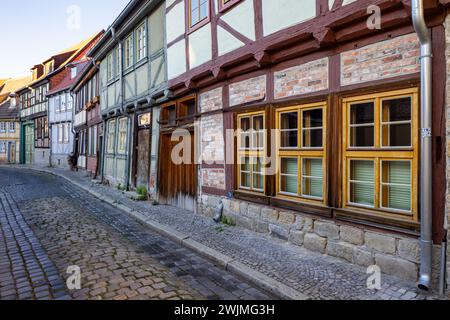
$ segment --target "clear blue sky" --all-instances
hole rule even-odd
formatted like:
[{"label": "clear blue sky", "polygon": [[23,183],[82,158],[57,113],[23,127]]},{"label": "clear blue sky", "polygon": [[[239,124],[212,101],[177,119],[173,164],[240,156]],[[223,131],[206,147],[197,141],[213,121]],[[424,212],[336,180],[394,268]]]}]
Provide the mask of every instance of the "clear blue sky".
[{"label": "clear blue sky", "polygon": [[130,0],[6,0],[1,3],[0,32],[0,79],[5,78],[26,76],[30,74],[29,70],[32,66],[41,62],[53,54],[70,47],[108,27],[120,13]]}]

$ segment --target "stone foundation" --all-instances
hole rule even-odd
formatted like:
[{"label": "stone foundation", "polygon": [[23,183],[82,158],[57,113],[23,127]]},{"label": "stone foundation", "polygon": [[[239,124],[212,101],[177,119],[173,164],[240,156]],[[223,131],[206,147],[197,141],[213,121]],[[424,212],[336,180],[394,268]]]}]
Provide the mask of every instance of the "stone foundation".
[{"label": "stone foundation", "polygon": [[36,148],[34,152],[34,158],[33,165],[39,167],[48,167],[50,164],[50,149],[46,148]]},{"label": "stone foundation", "polygon": [[[212,218],[221,201],[224,205],[223,215],[238,226],[260,233],[268,234],[276,238],[321,254],[326,254],[366,268],[372,265],[378,265],[385,274],[392,275],[404,280],[413,281],[418,281],[420,257],[420,247],[418,239],[405,237],[395,234],[373,231],[363,227],[346,224],[302,214],[298,212],[283,210],[242,201],[203,194],[200,200],[198,213]],[[439,255],[440,247],[435,247],[433,267],[435,288],[438,288],[439,266]]]},{"label": "stone foundation", "polygon": [[68,155],[51,155],[51,166],[56,168],[60,168],[69,169],[68,159]]}]

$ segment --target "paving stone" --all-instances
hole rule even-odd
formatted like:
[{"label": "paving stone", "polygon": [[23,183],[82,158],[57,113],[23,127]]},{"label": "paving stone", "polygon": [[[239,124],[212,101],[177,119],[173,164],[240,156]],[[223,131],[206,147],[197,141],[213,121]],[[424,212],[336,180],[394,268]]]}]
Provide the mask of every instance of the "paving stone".
[{"label": "paving stone", "polygon": [[[215,266],[195,253],[150,230],[145,226],[122,211],[112,207],[70,184],[51,176],[30,171],[18,171],[11,169],[4,171],[0,167],[0,181],[10,181],[6,191],[0,185],[0,219],[7,218],[8,223],[0,223],[0,254],[7,251],[3,244],[14,245],[15,250],[9,250],[8,263],[0,263],[0,299],[53,299],[57,300],[114,299],[120,300],[165,299],[179,299],[176,293],[181,291],[184,299],[203,299],[211,295],[211,290],[204,295],[194,287],[201,287],[201,282],[209,279],[212,290],[230,298],[242,282],[226,271]],[[82,275],[82,289],[69,291],[64,280],[60,275],[67,277],[67,266],[79,265]],[[259,293],[252,298],[258,299],[266,294],[262,290],[254,289]],[[10,228],[16,221],[20,221],[20,228]],[[192,286],[186,284],[187,277],[193,282]],[[20,280],[18,287],[11,279]],[[6,213],[3,209],[6,203],[9,209]],[[221,280],[226,277],[231,280],[227,282]],[[13,270],[9,269],[13,260]],[[2,284],[8,283],[8,288]],[[150,285],[160,289],[153,289]]]},{"label": "paving stone", "polygon": [[[63,175],[72,181],[100,194],[104,197],[112,197],[124,205],[144,215],[151,220],[170,227],[190,236],[194,240],[234,258],[241,263],[305,294],[312,299],[343,300],[365,299],[374,300],[396,298],[397,291],[392,288],[404,288],[409,292],[417,292],[415,283],[387,275],[383,275],[383,289],[379,291],[368,291],[365,284],[367,280],[366,268],[362,268],[328,256],[316,253],[294,246],[287,246],[282,241],[238,227],[228,228],[223,232],[217,234],[217,225],[208,217],[193,214],[187,211],[163,205],[153,206],[144,202],[135,202],[125,197],[120,191],[101,185],[93,185],[83,174],[56,169],[48,169],[54,172]],[[134,281],[131,271],[127,269],[135,264],[134,260],[141,260],[145,252],[154,259],[146,264],[157,268],[162,274],[151,279],[161,278],[153,283],[166,282],[164,265],[171,264],[173,268],[177,267],[188,274],[179,278],[187,288],[187,294],[179,293],[173,298],[189,299],[196,298],[195,293],[202,297],[217,298],[221,297],[202,285],[199,278],[207,275],[219,291],[228,290],[232,294],[238,290],[244,291],[246,287],[253,287],[235,278],[230,284],[234,289],[228,287],[228,281],[218,279],[215,272],[211,272],[215,267],[194,253],[178,246],[151,232],[144,226],[140,225],[123,212],[110,207],[61,179],[52,177],[46,174],[37,174],[29,172],[25,175],[19,175],[13,170],[6,174],[0,169],[0,179],[7,181],[20,180],[21,187],[12,187],[7,190],[19,201],[30,202],[30,200],[43,198],[42,188],[31,188],[23,180],[58,185],[58,191],[47,187],[45,198],[57,197],[70,200],[71,204],[81,205],[86,215],[92,216],[86,222],[89,227],[95,217],[95,224],[106,224],[107,230],[101,233],[102,237],[92,232],[92,236],[84,234],[82,238],[96,243],[106,235],[108,239],[114,239],[115,252],[113,258],[124,270],[110,273],[115,276],[122,274],[126,280]],[[78,256],[77,262],[88,264],[93,256],[101,259],[105,252],[104,246],[99,256],[91,254],[91,250],[85,250],[87,254],[79,254],[84,250],[74,250],[73,257]],[[314,231],[314,220],[304,216],[303,229],[292,224],[292,231],[302,231],[308,234]],[[156,299],[166,291],[150,292],[145,296],[150,299]],[[132,262],[128,267],[121,266],[129,260],[127,252],[135,252]],[[261,217],[265,220],[269,215],[270,208],[261,208]],[[248,210],[245,202],[235,201],[239,203],[238,212]],[[34,207],[30,207],[25,215],[38,216]],[[53,244],[45,244],[57,255],[59,247]],[[417,295],[408,299],[422,299],[433,295]],[[246,293],[238,299],[254,299],[255,297]],[[117,294],[112,299],[130,299],[125,295]],[[175,278],[168,287],[177,287],[177,278],[174,274]],[[278,223],[278,212],[273,217],[272,225]],[[180,268],[179,261],[187,261],[186,266]],[[359,250],[369,252],[368,248],[358,247],[355,252]],[[131,299],[142,299],[140,292]],[[126,246],[122,241],[125,236],[129,242]],[[230,275],[218,269],[214,269],[219,273]],[[66,246],[72,243],[64,240]],[[64,269],[61,274],[66,274]],[[221,287],[221,283],[227,283]],[[164,260],[165,264],[159,263]]]}]

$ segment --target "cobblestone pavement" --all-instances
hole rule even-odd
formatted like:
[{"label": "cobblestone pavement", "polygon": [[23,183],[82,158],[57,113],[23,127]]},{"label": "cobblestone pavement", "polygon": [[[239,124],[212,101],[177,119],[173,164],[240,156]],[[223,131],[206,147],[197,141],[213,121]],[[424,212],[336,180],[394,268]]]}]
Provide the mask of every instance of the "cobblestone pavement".
[{"label": "cobblestone pavement", "polygon": [[83,173],[72,172],[60,169],[50,169],[56,173],[62,175],[79,184],[83,185],[104,196],[113,197],[117,202],[135,210],[149,219],[170,227],[189,236],[193,239],[207,246],[227,255],[251,268],[279,281],[313,299],[340,300],[344,299],[353,300],[414,300],[437,299],[436,295],[423,293],[417,289],[415,283],[407,282],[386,275],[382,275],[382,289],[378,291],[367,290],[367,270],[332,257],[314,253],[268,236],[237,227],[218,226],[212,219],[169,206],[153,206],[144,202],[136,202],[130,199],[121,191],[94,183]]},{"label": "cobblestone pavement", "polygon": [[[188,250],[157,234],[121,211],[97,199],[60,178],[45,174],[23,169],[0,168],[0,300],[33,299],[89,300],[106,299],[125,300],[158,299],[163,300],[196,299],[255,299],[265,300],[273,297],[239,279]],[[82,290],[69,291],[65,283],[70,275],[66,273],[68,266],[80,266]]]}]

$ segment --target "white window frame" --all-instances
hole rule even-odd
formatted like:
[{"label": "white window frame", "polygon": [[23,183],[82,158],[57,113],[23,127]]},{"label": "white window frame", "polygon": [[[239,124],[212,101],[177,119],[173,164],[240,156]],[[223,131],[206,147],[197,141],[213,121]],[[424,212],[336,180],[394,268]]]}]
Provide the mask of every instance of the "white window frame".
[{"label": "white window frame", "polygon": [[136,62],[137,62],[141,61],[147,57],[147,39],[146,22],[144,21],[135,31],[135,35],[136,51],[135,49],[136,55]]}]

